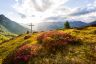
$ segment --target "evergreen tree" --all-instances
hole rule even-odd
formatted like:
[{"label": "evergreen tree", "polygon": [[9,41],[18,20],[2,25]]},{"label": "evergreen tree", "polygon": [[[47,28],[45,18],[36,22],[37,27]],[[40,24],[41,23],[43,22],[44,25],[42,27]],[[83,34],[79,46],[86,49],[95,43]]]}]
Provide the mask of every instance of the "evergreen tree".
[{"label": "evergreen tree", "polygon": [[70,28],[70,25],[68,21],[67,20],[64,24],[64,28],[68,28],[66,29]]},{"label": "evergreen tree", "polygon": [[31,32],[27,31],[26,34],[29,34]]}]

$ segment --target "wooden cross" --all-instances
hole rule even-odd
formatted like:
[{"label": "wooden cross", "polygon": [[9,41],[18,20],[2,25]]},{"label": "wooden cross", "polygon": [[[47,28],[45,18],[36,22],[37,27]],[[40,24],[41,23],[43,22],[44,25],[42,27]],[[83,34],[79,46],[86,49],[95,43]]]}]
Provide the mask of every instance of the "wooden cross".
[{"label": "wooden cross", "polygon": [[31,28],[31,33],[33,33],[33,29],[32,31],[34,25],[32,23],[29,25]]}]

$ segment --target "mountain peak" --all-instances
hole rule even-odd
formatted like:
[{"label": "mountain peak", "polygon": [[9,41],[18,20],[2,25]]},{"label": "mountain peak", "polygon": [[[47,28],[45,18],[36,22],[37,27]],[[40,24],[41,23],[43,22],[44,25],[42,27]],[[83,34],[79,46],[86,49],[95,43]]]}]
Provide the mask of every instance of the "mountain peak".
[{"label": "mountain peak", "polygon": [[1,14],[0,13],[0,17],[5,17],[5,15]]},{"label": "mountain peak", "polygon": [[0,17],[0,19],[8,19],[5,15],[1,14]]}]

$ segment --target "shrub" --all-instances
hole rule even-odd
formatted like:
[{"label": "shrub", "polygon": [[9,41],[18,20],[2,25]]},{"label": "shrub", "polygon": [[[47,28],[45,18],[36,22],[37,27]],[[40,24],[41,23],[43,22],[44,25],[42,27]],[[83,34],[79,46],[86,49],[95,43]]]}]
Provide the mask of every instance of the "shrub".
[{"label": "shrub", "polygon": [[31,50],[30,46],[22,46],[16,53],[15,57],[14,61],[15,59],[16,64],[23,62],[25,62],[26,63],[29,59],[31,55]]},{"label": "shrub", "polygon": [[29,35],[27,36],[26,37],[25,35],[24,40],[30,38],[32,36]]},{"label": "shrub", "polygon": [[27,31],[26,34],[29,34],[31,32]]},{"label": "shrub", "polygon": [[73,43],[75,40],[75,38],[68,34],[63,32],[64,31],[48,31],[50,32],[41,33],[37,38],[38,42],[43,45],[46,49],[49,49],[54,50],[59,49],[63,47],[67,44],[69,43]]},{"label": "shrub", "polygon": [[39,53],[38,52],[40,48],[41,50],[41,46],[37,44],[32,44],[34,45],[25,45],[21,47],[14,51],[13,52],[13,53],[8,55],[3,61],[3,64],[28,64],[29,59],[32,58],[33,58],[39,55]]},{"label": "shrub", "polygon": [[37,31],[34,31],[33,34],[38,33]]},{"label": "shrub", "polygon": [[20,64],[21,63],[22,64],[22,62],[26,64],[29,60],[29,59],[38,55],[38,50],[42,47],[39,45],[35,44],[31,46],[27,45],[23,46],[17,50],[16,54],[15,55],[14,60],[15,64]]}]

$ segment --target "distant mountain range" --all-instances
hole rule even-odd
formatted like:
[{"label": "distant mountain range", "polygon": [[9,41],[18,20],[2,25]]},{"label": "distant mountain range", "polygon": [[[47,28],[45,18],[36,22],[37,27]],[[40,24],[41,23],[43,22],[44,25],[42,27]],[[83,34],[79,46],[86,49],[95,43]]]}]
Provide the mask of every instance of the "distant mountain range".
[{"label": "distant mountain range", "polygon": [[[42,22],[38,24],[38,30],[41,31],[51,30],[56,29],[64,28],[64,22]],[[69,22],[71,27],[73,28],[78,27],[76,28],[87,26],[88,24],[81,21],[71,21]]]},{"label": "distant mountain range", "polygon": [[9,19],[3,15],[0,15],[0,25],[4,27],[3,30],[5,27],[6,31],[8,31],[15,34],[20,34],[26,32],[28,29],[13,21]]},{"label": "distant mountain range", "polygon": [[[57,29],[59,29],[62,28],[60,29],[64,28],[64,23],[66,22],[42,22],[38,24],[38,26],[37,30],[40,31],[52,30]],[[96,27],[96,21],[90,22],[91,23],[87,23],[80,21],[69,21],[71,28],[81,28],[87,26],[95,25]]]},{"label": "distant mountain range", "polygon": [[92,25],[96,26],[96,21],[94,21],[88,24],[91,25],[92,27]]}]

